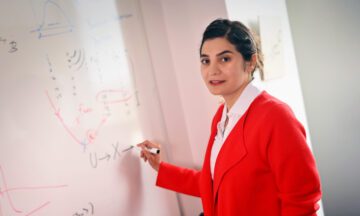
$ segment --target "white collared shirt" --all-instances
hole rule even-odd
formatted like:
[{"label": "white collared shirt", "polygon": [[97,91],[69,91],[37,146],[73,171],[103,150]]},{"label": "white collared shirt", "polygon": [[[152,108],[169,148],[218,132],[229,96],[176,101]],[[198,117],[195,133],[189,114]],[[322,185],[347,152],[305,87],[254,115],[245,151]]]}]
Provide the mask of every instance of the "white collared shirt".
[{"label": "white collared shirt", "polygon": [[[241,117],[246,111],[255,98],[261,93],[261,90],[250,82],[245,88],[230,110],[229,112],[225,103],[221,119],[217,126],[217,134],[215,137],[214,143],[211,150],[210,165],[212,178],[214,179],[214,172],[215,168],[216,160],[221,148],[229,134],[232,130]],[[228,122],[226,128],[225,127],[226,115],[228,118]]]}]

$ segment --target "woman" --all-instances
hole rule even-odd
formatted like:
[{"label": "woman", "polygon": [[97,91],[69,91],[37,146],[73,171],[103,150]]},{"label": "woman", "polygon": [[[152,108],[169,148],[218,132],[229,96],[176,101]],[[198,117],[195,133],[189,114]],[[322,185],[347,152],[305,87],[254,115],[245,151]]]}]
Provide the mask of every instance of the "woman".
[{"label": "woman", "polygon": [[288,106],[265,91],[261,91],[251,83],[256,68],[262,69],[262,55],[254,36],[246,26],[239,22],[222,19],[218,19],[209,24],[204,33],[200,49],[201,73],[205,83],[212,94],[222,96],[225,102],[218,110],[213,119],[210,137],[205,156],[203,166],[200,171],[178,167],[162,161],[159,155],[149,153],[146,148],[160,148],[158,144],[146,141],[138,145],[142,148],[141,157],[151,165],[158,173],[156,184],[161,187],[187,194],[201,197],[205,216],[222,215],[266,216],[285,215],[315,215],[318,208],[317,202],[321,199],[320,182],[314,159],[306,141],[304,128],[298,121]]}]

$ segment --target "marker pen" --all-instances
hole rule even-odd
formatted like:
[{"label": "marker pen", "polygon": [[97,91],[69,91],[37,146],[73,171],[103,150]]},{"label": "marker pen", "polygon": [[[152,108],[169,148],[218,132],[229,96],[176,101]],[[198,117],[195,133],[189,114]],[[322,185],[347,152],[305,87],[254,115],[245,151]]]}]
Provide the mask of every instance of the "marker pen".
[{"label": "marker pen", "polygon": [[160,149],[154,148],[146,148],[146,150],[153,154],[159,154],[160,153]]},{"label": "marker pen", "polygon": [[[135,149],[135,150],[140,152],[141,150],[141,148],[137,146],[133,145],[131,145],[131,146],[121,151],[123,152],[130,151],[128,150],[134,149]],[[154,148],[145,148],[147,151],[153,154],[158,154],[160,153],[160,149]]]}]

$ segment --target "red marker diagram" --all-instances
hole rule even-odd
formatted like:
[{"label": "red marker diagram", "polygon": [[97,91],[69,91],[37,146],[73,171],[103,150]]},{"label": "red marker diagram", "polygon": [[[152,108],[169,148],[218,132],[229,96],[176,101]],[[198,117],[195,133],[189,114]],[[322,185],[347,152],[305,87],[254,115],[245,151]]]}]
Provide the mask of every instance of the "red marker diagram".
[{"label": "red marker diagram", "polygon": [[[119,114],[125,117],[133,118],[133,106],[139,106],[137,91],[130,86],[132,86],[126,73],[126,69],[118,65],[121,59],[112,59],[111,56],[120,56],[116,50],[92,54],[81,48],[76,48],[66,53],[64,57],[64,61],[67,65],[67,69],[62,70],[58,63],[54,64],[49,55],[46,55],[46,61],[48,69],[48,73],[52,87],[47,87],[45,91],[46,98],[55,117],[67,134],[74,142],[83,147],[83,151],[86,152],[88,146],[94,143],[98,140],[100,133],[104,130],[111,120],[119,120]],[[114,64],[117,72],[104,72],[103,69],[108,64]],[[104,60],[103,57],[109,57],[110,63]],[[95,73],[89,72],[95,69]],[[89,77],[92,77],[89,84]],[[94,87],[98,90],[93,91]],[[121,74],[117,73],[121,70]],[[87,58],[90,59],[89,63]]]},{"label": "red marker diagram", "polygon": [[[55,100],[51,98],[50,93],[49,95],[48,91],[45,92],[49,103],[56,118],[59,121],[63,128],[74,141],[75,142],[84,147],[85,152],[87,145],[94,143],[104,126],[108,120],[111,116],[109,112],[111,105],[122,103],[127,103],[131,100],[132,96],[129,92],[123,89],[108,89],[99,91],[94,98],[95,101],[103,105],[103,108],[106,113],[102,115],[92,115],[93,120],[97,123],[95,127],[87,126],[79,132],[78,128],[82,128],[85,126],[80,127],[83,118],[95,112],[93,108],[85,106],[84,103],[79,104],[79,106],[73,111],[78,114],[76,115],[75,119],[64,119],[64,115],[63,117],[60,106],[55,104]],[[75,126],[70,127],[69,122],[74,122]]]},{"label": "red marker diagram", "polygon": [[124,89],[111,89],[107,90],[103,90],[99,92],[96,96],[96,101],[105,104],[113,104],[124,103],[128,102],[131,98],[132,96],[129,91],[128,91]]},{"label": "red marker diagram", "polygon": [[[36,186],[24,186],[10,187],[6,179],[5,172],[0,164],[0,216],[5,216],[3,210],[3,206],[7,206],[11,211],[12,215],[27,216],[35,215],[37,213],[51,204],[51,200],[46,200],[40,204],[34,205],[30,210],[26,209],[13,201],[12,193],[15,192],[23,194],[24,193],[30,193],[35,191],[44,190],[57,190],[63,188],[68,187],[68,185],[58,185]],[[28,201],[31,202],[31,200]]]}]

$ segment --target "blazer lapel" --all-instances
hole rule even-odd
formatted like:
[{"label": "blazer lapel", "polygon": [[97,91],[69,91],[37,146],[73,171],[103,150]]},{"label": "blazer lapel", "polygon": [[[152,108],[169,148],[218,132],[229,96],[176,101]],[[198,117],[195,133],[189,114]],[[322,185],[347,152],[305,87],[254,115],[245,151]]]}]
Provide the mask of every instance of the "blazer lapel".
[{"label": "blazer lapel", "polygon": [[221,117],[224,106],[220,106],[217,112],[214,117],[211,129],[211,134],[209,139],[205,156],[202,170],[201,179],[200,178],[201,184],[200,183],[201,191],[201,195],[203,204],[203,208],[205,215],[213,215],[213,208],[214,210],[213,201],[213,183],[211,175],[210,166],[210,161],[211,151],[217,131],[217,124],[221,119]]},{"label": "blazer lapel", "polygon": [[218,155],[215,166],[214,175],[214,185],[213,198],[215,203],[218,189],[223,177],[229,169],[230,169],[244,158],[247,153],[244,143],[244,135],[243,133],[244,123],[248,112],[245,112],[234,127],[228,136],[223,145]]}]

